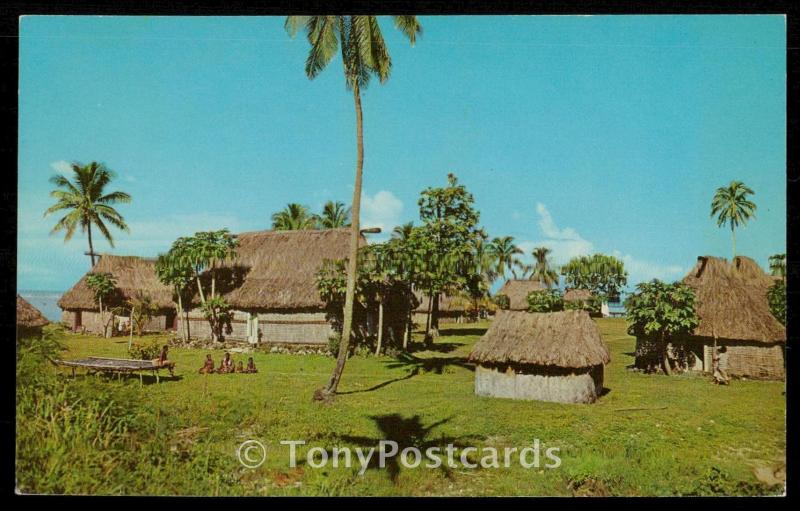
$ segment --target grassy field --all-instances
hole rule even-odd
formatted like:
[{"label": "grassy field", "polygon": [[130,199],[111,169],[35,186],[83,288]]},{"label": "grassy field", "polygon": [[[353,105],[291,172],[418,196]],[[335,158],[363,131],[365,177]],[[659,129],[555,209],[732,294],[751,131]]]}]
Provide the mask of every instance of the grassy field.
[{"label": "grassy field", "polygon": [[[17,414],[17,478],[20,491],[81,493],[231,495],[652,495],[781,494],[782,486],[769,486],[756,479],[756,470],[771,472],[785,466],[785,402],[783,382],[735,381],[728,387],[713,386],[706,377],[645,375],[628,371],[634,345],[622,319],[603,319],[598,322],[613,355],[604,380],[608,391],[595,405],[573,405],[480,398],[473,394],[473,369],[463,361],[486,325],[445,326],[434,350],[416,352],[405,358],[352,357],[347,366],[336,402],[326,405],[311,402],[312,391],[327,382],[334,359],[315,355],[254,354],[259,374],[198,375],[206,351],[173,349],[170,358],[177,362],[177,378],[156,383],[135,378],[118,380],[101,377],[51,378],[48,370],[18,369]],[[381,439],[395,440],[401,446],[427,447],[452,443],[463,446],[526,447],[538,438],[544,447],[559,447],[560,467],[527,469],[515,464],[508,468],[406,468],[390,461],[384,469],[372,465],[360,476],[358,466],[313,468],[304,459],[308,447],[376,447]],[[127,341],[63,334],[67,358],[91,355],[125,357]],[[247,469],[237,461],[236,448],[247,439],[257,439],[267,446],[266,461],[257,469]],[[298,447],[301,464],[288,468],[288,449],[280,440],[305,440],[308,445]],[[22,377],[43,380],[21,388]],[[216,364],[222,352],[214,352]]]}]

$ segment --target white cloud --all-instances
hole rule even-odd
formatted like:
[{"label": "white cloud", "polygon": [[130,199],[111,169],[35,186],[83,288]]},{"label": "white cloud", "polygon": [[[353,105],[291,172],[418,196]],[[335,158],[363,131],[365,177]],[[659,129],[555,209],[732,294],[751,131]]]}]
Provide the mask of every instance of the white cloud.
[{"label": "white cloud", "polygon": [[70,163],[64,160],[60,160],[51,163],[50,166],[52,169],[61,174],[69,176],[72,172],[72,168]]},{"label": "white cloud", "polygon": [[371,196],[367,194],[362,194],[361,207],[361,224],[362,228],[377,227],[381,228],[382,232],[380,236],[373,236],[370,238],[376,238],[385,239],[390,235],[393,228],[401,223],[401,216],[403,208],[403,203],[391,191],[381,190]]},{"label": "white cloud", "polygon": [[[567,227],[561,228],[557,225],[547,207],[541,203],[536,203],[536,211],[539,218],[538,224],[543,237],[537,240],[524,240],[516,243],[525,253],[525,261],[531,260],[530,253],[535,247],[544,246],[552,249],[552,261],[558,265],[565,263],[575,256],[594,254],[594,244],[580,235],[575,228]],[[661,264],[642,260],[630,254],[624,254],[618,250],[614,250],[610,253],[623,261],[629,274],[628,282],[630,286],[656,278],[667,281],[671,281],[681,277],[689,269],[676,265]]]},{"label": "white cloud", "polygon": [[135,176],[128,174],[127,174],[123,176],[123,180],[127,182],[136,182],[136,180]]}]

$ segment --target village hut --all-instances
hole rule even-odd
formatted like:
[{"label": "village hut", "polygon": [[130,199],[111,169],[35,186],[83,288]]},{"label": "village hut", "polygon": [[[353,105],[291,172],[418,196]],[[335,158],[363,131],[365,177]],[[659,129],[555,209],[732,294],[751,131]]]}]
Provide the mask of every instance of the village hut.
[{"label": "village hut", "polygon": [[516,311],[527,311],[529,306],[527,299],[528,295],[534,291],[540,291],[549,289],[545,285],[538,281],[534,280],[507,280],[496,295],[506,295],[509,299],[509,310]]},{"label": "village hut", "polygon": [[40,337],[43,327],[50,323],[41,312],[18,294],[16,296],[16,313],[17,339],[25,337]]},{"label": "village hut", "polygon": [[[563,300],[566,305],[572,304],[576,305],[581,304],[585,304],[591,300],[595,295],[590,291],[592,290],[572,288],[570,289],[566,289],[563,295]],[[604,301],[600,305],[599,310],[596,310],[596,314],[592,312],[592,315],[596,315],[604,317],[610,316],[608,302]]]},{"label": "village hut", "polygon": [[597,326],[585,311],[569,310],[550,313],[530,313],[518,311],[500,311],[485,334],[474,347],[468,359],[476,364],[475,377],[475,393],[480,396],[573,403],[592,403],[602,394],[604,365],[610,362],[610,355]]},{"label": "village hut", "polygon": [[[93,290],[88,286],[87,279],[91,273],[110,273],[116,282],[116,290],[112,295],[104,300],[103,306],[113,308],[120,307],[125,308],[128,300],[146,297],[150,299],[154,309],[154,313],[148,323],[143,326],[143,331],[159,331],[174,330],[178,324],[172,289],[159,281],[155,271],[155,260],[136,256],[123,256],[103,254],[90,271],[62,296],[58,303],[62,311],[62,321],[73,331],[100,334],[104,333],[104,324]],[[118,319],[129,321],[128,317],[120,314]],[[106,316],[105,321],[109,321],[110,316]]]},{"label": "village hut", "polygon": [[[774,279],[764,273],[755,261],[747,257],[737,255],[732,262],[717,257],[701,256],[692,270],[684,277],[683,282],[693,289],[696,295],[696,313],[700,322],[692,333],[672,340],[670,352],[679,355],[678,366],[697,371],[713,372],[712,359],[715,350],[725,345],[727,354],[727,374],[734,376],[764,379],[783,379],[785,372],[785,357],[786,329],[771,313],[766,294]],[[637,341],[637,366],[644,367],[656,356],[654,342],[640,337]]]},{"label": "village hut", "polygon": [[[438,316],[440,323],[462,323],[468,316],[468,312],[472,305],[469,297],[458,294],[449,295],[445,294],[439,295],[438,312]],[[428,316],[431,305],[431,298],[426,294],[420,291],[414,291],[418,307],[414,308],[413,317],[413,322],[418,325],[425,325],[427,321]]]},{"label": "village hut", "polygon": [[[270,231],[245,232],[237,235],[239,245],[234,259],[225,263],[219,271],[216,286],[218,295],[223,297],[231,308],[231,319],[224,329],[225,340],[285,346],[327,346],[331,338],[336,334],[341,307],[331,307],[321,299],[316,280],[317,274],[326,260],[346,259],[349,252],[350,228],[320,230]],[[208,339],[212,336],[211,327],[199,307],[199,296],[192,298],[193,307],[188,314],[190,337]],[[355,336],[376,334],[377,311],[361,307],[356,310]],[[401,339],[408,314],[406,309],[402,314],[387,313],[384,317],[384,331],[387,339]],[[390,298],[386,310],[391,311],[399,310]],[[366,240],[361,236],[360,245],[366,245]]]}]

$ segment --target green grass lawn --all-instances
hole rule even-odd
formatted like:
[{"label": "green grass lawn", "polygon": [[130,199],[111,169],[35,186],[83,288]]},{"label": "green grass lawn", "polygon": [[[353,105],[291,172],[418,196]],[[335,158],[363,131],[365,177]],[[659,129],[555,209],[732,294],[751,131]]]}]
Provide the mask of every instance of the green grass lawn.
[{"label": "green grass lawn", "polygon": [[[56,452],[60,446],[48,441],[47,411],[38,411],[35,419],[18,416],[18,429],[42,422],[38,431],[17,440],[18,484],[21,490],[103,493],[302,495],[636,495],[781,493],[783,488],[759,483],[754,471],[785,467],[785,402],[783,382],[737,381],[726,387],[712,385],[706,377],[645,375],[625,370],[633,361],[634,340],[626,334],[623,319],[602,319],[598,322],[613,355],[604,377],[608,392],[594,405],[571,405],[475,397],[473,390],[473,370],[464,360],[486,325],[445,326],[434,350],[414,352],[410,359],[354,357],[348,362],[338,396],[333,404],[312,403],[312,391],[326,383],[335,360],[317,355],[254,354],[259,374],[199,375],[206,351],[173,349],[169,357],[177,363],[178,378],[140,386],[138,377],[118,380],[95,376],[62,379],[78,396],[104,392],[104,402],[137,409],[137,417],[109,435],[85,435],[71,447],[73,454]],[[383,469],[372,466],[360,476],[357,462],[352,468],[312,468],[304,459],[308,447],[375,447],[381,439],[396,440],[401,447],[454,444],[481,447],[526,447],[538,438],[545,447],[559,447],[560,467],[527,469],[515,464],[508,468],[409,469],[390,463]],[[68,359],[89,355],[126,357],[127,340],[64,335]],[[256,469],[247,469],[237,462],[236,448],[247,439],[257,439],[267,446],[266,462]],[[305,440],[307,445],[298,448],[301,464],[288,468],[288,447],[278,444],[282,440]],[[30,450],[38,455],[21,466]],[[150,429],[137,430],[138,419]],[[135,451],[135,464],[125,453]],[[217,366],[222,352],[213,352]]]}]

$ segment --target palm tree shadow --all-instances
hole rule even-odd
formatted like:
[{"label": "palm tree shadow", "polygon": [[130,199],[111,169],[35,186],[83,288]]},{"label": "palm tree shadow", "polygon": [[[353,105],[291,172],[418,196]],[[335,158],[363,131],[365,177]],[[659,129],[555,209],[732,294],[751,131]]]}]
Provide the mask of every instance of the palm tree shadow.
[{"label": "palm tree shadow", "polygon": [[408,353],[403,353],[394,360],[387,363],[387,367],[391,369],[396,368],[406,368],[416,374],[423,373],[428,373],[443,374],[446,368],[454,366],[474,371],[474,364],[470,363],[463,357],[417,357]]},{"label": "palm tree shadow", "polygon": [[[446,446],[451,445],[456,449],[462,449],[471,445],[463,443],[468,440],[476,440],[480,438],[472,435],[457,437],[442,435],[434,436],[433,430],[438,427],[449,422],[452,417],[440,420],[426,426],[422,422],[419,415],[406,418],[396,413],[369,417],[375,422],[380,433],[377,438],[363,436],[343,435],[333,435],[336,439],[355,445],[364,449],[376,448],[375,452],[367,466],[367,470],[386,470],[391,481],[396,485],[399,477],[401,465],[399,458],[403,449],[411,447],[418,449],[422,456],[419,468],[425,468],[425,464],[431,462],[426,457],[426,450],[433,447],[439,447],[438,455],[442,462],[438,468],[451,480],[453,467],[449,466],[446,451]],[[381,466],[378,447],[380,441],[397,443],[397,454],[391,457],[387,456],[383,467]],[[391,444],[385,449],[393,449]],[[458,460],[454,454],[454,461]]]}]

